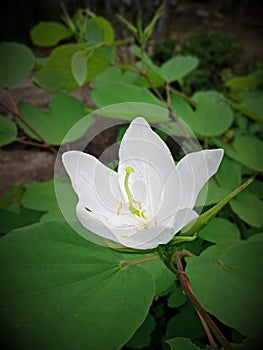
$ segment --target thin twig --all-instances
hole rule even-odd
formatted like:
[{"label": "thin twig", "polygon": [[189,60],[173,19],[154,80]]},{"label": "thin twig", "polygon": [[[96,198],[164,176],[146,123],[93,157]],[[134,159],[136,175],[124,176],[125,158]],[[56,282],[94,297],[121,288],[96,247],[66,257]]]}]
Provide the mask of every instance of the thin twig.
[{"label": "thin twig", "polygon": [[150,261],[156,260],[156,259],[160,258],[159,255],[155,255],[157,256],[154,256],[147,258],[135,261],[130,262],[126,262],[126,266],[129,265],[127,266],[135,265],[143,263]]},{"label": "thin twig", "polygon": [[[39,134],[37,130],[34,129],[28,122],[20,113],[11,96],[9,95],[7,95],[11,103],[13,108],[11,108],[0,101],[0,106],[2,107],[15,116],[33,132],[43,143],[45,148],[49,148],[54,154],[57,154],[57,150],[51,145],[49,143],[46,139]],[[38,145],[38,147],[42,147],[40,146]]]},{"label": "thin twig", "polygon": [[149,83],[150,87],[158,97],[160,100],[166,104],[167,104],[166,101],[159,91],[154,85],[151,79],[145,70],[140,70],[139,73],[145,78],[148,83]]},{"label": "thin twig", "polygon": [[185,254],[177,253],[176,252],[175,257],[177,266],[177,270],[172,263],[171,265],[172,270],[174,267],[174,272],[179,275],[179,278],[183,289],[197,309],[203,318],[205,319],[206,323],[210,328],[213,333],[225,350],[233,350],[232,346],[231,345],[209,315],[201,305],[197,299],[193,291],[189,280],[183,268],[181,257],[181,256]]},{"label": "thin twig", "polygon": [[41,143],[33,142],[35,141],[26,140],[22,138],[18,138],[14,141],[20,142],[19,143],[33,146],[43,148],[48,148],[48,145]]},{"label": "thin twig", "polygon": [[184,93],[175,89],[171,87],[172,92],[173,92],[184,99],[186,101],[193,107],[195,108],[197,105],[197,103],[191,98]]},{"label": "thin twig", "polygon": [[208,339],[211,346],[214,350],[218,350],[219,349],[215,341],[214,340],[209,328],[205,320],[198,310],[196,309],[197,314],[201,322]]}]

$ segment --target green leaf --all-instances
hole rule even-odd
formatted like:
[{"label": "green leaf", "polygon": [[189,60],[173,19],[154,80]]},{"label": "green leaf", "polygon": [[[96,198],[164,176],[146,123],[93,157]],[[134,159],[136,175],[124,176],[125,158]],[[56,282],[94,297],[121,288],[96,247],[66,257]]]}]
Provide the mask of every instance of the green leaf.
[{"label": "green leaf", "polygon": [[196,345],[192,343],[190,339],[181,337],[176,337],[176,338],[165,341],[170,345],[170,349],[173,350],[200,350],[200,348],[196,346]]},{"label": "green leaf", "polygon": [[167,301],[167,305],[171,308],[177,308],[183,305],[187,300],[187,299],[186,295],[185,295],[180,287],[176,287],[178,288],[174,288],[174,290],[170,295]]},{"label": "green leaf", "polygon": [[[144,63],[148,69],[152,70],[159,74],[159,70],[160,68],[156,65],[153,62],[146,52],[144,50],[143,55],[143,57]],[[141,53],[142,55],[141,48],[137,45],[132,45],[130,49],[133,54],[137,57],[141,59]],[[137,62],[139,63],[139,67],[142,68],[142,64],[141,62]]]},{"label": "green leaf", "polygon": [[[98,111],[99,116],[107,117],[130,121],[139,116],[143,117],[150,123],[167,123],[169,120],[168,110],[164,108],[160,107],[155,104],[136,102],[125,102],[127,103],[110,104],[103,108]],[[146,91],[147,95],[149,91],[135,87],[136,89],[140,89],[142,91]],[[99,99],[100,97],[104,98],[104,96],[99,95]],[[109,89],[110,93],[111,91],[110,87]],[[101,92],[101,89],[97,90]],[[105,95],[105,99],[108,97]]]},{"label": "green leaf", "polygon": [[86,79],[87,75],[87,62],[88,58],[87,54],[83,51],[78,51],[72,56],[71,66],[74,79],[76,80],[79,86],[83,85]]},{"label": "green leaf", "polygon": [[144,28],[143,34],[144,42],[145,44],[152,35],[154,31],[156,25],[161,16],[162,16],[163,12],[163,6],[160,6],[157,10],[152,19],[145,29]]},{"label": "green leaf", "polygon": [[[74,78],[71,67],[72,58],[75,53],[88,47],[87,46],[74,44],[66,44],[68,45],[63,45],[53,50],[47,62],[37,73],[34,80],[39,86],[52,92],[70,92],[80,87]],[[103,48],[103,47],[94,51],[94,53],[87,63],[87,67],[88,73],[85,82],[91,81],[94,77],[98,75],[110,65],[113,50],[110,48]]]},{"label": "green leaf", "polygon": [[35,62],[35,58],[31,50],[26,46],[21,44],[15,43],[9,43],[5,42],[0,44],[0,86],[9,87],[18,83],[22,81],[29,76],[33,67]]},{"label": "green leaf", "polygon": [[[154,260],[148,261],[145,263],[143,263],[143,267],[151,274],[155,282],[155,297],[166,295],[169,290],[170,293],[170,289],[173,288],[175,282],[176,276],[166,267],[161,259],[156,259]],[[146,258],[145,254],[141,255],[129,254],[123,254],[125,260],[132,262],[145,259]],[[156,256],[156,252],[147,256],[151,258],[152,254]]]},{"label": "green leaf", "polygon": [[[142,266],[122,266],[122,256],[108,249],[92,244],[75,233],[64,223],[52,222],[43,224],[39,224],[15,231],[1,239],[0,246],[1,276],[1,318],[2,340],[13,349],[73,349],[84,350],[88,349],[99,350],[103,349],[114,350],[121,348],[131,337],[143,322],[147,315],[154,296],[154,285],[152,277]],[[136,307],[133,306],[136,299]]]},{"label": "green leaf", "polygon": [[[41,221],[50,221],[48,220],[64,221],[64,218],[59,207],[55,191],[53,179],[52,181],[40,183],[41,182],[34,182],[27,184],[27,190],[21,199],[21,203],[24,207],[44,212],[47,212],[41,219]],[[71,217],[73,217],[73,212],[74,214],[77,202],[77,197],[75,193],[70,185],[68,181],[57,181],[57,186],[61,186],[58,188],[63,195],[64,200],[62,204],[63,204],[63,209],[68,212],[71,212]]]},{"label": "green leaf", "polygon": [[7,117],[0,115],[0,146],[2,146],[10,143],[16,140],[17,134],[17,128],[15,123],[8,119],[7,118]]},{"label": "green leaf", "polygon": [[108,85],[113,85],[111,84],[118,83],[122,78],[122,71],[120,68],[114,67],[109,67],[101,73],[101,74],[94,78],[93,83],[94,88],[97,89],[104,87]]},{"label": "green leaf", "polygon": [[199,339],[203,338],[205,334],[202,325],[198,316],[195,311],[195,309],[189,301],[180,308],[179,313],[170,319],[167,325],[166,331],[164,339],[168,339],[176,337],[187,337],[193,340]]},{"label": "green leaf", "polygon": [[236,214],[244,221],[251,226],[256,227],[263,227],[263,201],[261,200],[255,195],[246,191],[240,194],[234,199],[230,202],[231,207]]},{"label": "green leaf", "polygon": [[72,32],[64,25],[60,23],[56,22],[48,21],[50,22],[41,22],[39,23],[31,29],[30,33],[31,39],[34,44],[39,46],[46,47],[53,46],[59,43],[61,40],[66,39],[72,36]]},{"label": "green leaf", "polygon": [[96,105],[100,107],[103,107],[108,105],[126,102],[142,102],[152,104],[159,106],[163,106],[165,105],[146,88],[141,88],[137,86],[129,84],[123,83],[114,83],[111,85],[106,86],[98,89],[94,89],[91,93],[92,98]]},{"label": "green leaf", "polygon": [[43,214],[43,212],[30,209],[24,207],[18,204],[13,204],[15,205],[12,205],[7,208],[0,208],[0,218],[1,226],[0,231],[5,234],[9,232],[14,229],[26,226],[38,222]]},{"label": "green leaf", "polygon": [[[45,138],[50,144],[59,145],[63,142],[69,142],[80,138],[87,130],[93,122],[93,118],[90,118],[84,129],[79,130],[79,134],[69,134],[70,139],[64,139],[66,135],[73,126],[86,115],[86,106],[77,98],[61,93],[54,96],[54,97],[50,104],[50,111],[46,112],[39,108],[22,101],[17,105],[21,114],[39,134]],[[38,141],[38,139],[22,122],[18,120],[19,125],[23,128],[25,132]]]},{"label": "green leaf", "polygon": [[130,32],[136,37],[137,37],[137,28],[130,22],[125,18],[119,14],[116,15],[116,16],[122,23],[126,25]]},{"label": "green leaf", "polygon": [[102,43],[104,42],[108,44],[112,44],[114,40],[114,31],[112,26],[110,22],[104,18],[102,17],[97,16],[87,21],[87,30],[85,36],[86,41],[90,43]]},{"label": "green leaf", "polygon": [[20,202],[25,190],[24,184],[21,181],[20,183],[13,185],[10,189],[4,196],[0,198],[0,208],[4,208],[8,207],[13,203],[20,203]]},{"label": "green leaf", "polygon": [[207,311],[214,315],[225,324],[237,330],[244,335],[249,336],[253,336],[257,334],[261,334],[261,326],[263,321],[262,310],[263,306],[262,302],[263,288],[260,272],[263,268],[263,241],[258,241],[254,242],[249,240],[241,243],[223,248],[220,254],[213,254],[216,245],[205,250],[199,257],[191,258],[187,258],[187,263],[186,272],[190,280],[194,292],[198,300]]},{"label": "green leaf", "polygon": [[203,189],[199,194],[196,205],[198,206],[203,204],[202,198],[206,195],[205,202],[206,206],[217,203],[228,195],[236,188],[241,184],[241,170],[239,164],[228,158],[224,157],[217,173],[216,174],[216,178],[211,178],[208,183],[208,187]]},{"label": "green leaf", "polygon": [[256,195],[258,198],[263,199],[263,182],[262,182],[258,180],[253,180],[255,181],[251,184],[252,185],[248,187],[248,191]]},{"label": "green leaf", "polygon": [[226,154],[231,158],[252,169],[256,171],[263,171],[263,152],[261,152],[263,146],[263,142],[255,137],[251,136],[236,136],[232,145],[231,146],[217,139],[215,141],[218,147],[224,148]]},{"label": "green leaf", "polygon": [[233,191],[227,196],[222,200],[211,208],[199,216],[195,222],[189,226],[191,227],[189,229],[187,225],[181,232],[181,235],[186,236],[192,236],[199,232],[205,225],[207,225],[210,220],[216,216],[221,209],[237,195],[250,185],[250,184],[254,179],[254,177],[251,177],[245,182],[240,186]]},{"label": "green leaf", "polygon": [[234,118],[232,110],[227,103],[224,102],[219,96],[211,94],[212,93],[208,92],[203,94],[198,97],[196,110],[195,111],[195,115],[190,125],[197,134],[208,137],[221,135],[228,130],[232,123]]},{"label": "green leaf", "polygon": [[263,241],[263,233],[258,233],[253,235],[249,238],[249,240],[250,242],[255,241],[255,242],[259,241]]},{"label": "green leaf", "polygon": [[133,336],[126,345],[127,347],[135,349],[139,349],[147,347],[150,344],[151,340],[151,333],[153,332],[156,323],[154,317],[150,314],[148,314],[144,322],[143,323]]},{"label": "green leaf", "polygon": [[163,263],[163,262],[159,261],[164,265],[164,267],[161,274],[155,279],[156,288],[155,292],[155,296],[158,297],[166,295],[174,285],[175,281],[175,275],[168,269],[166,267]]},{"label": "green leaf", "polygon": [[190,56],[176,56],[163,64],[159,70],[159,74],[164,78],[166,82],[171,82],[176,80],[180,80],[197,67],[198,63],[198,59],[196,57]]},{"label": "green leaf", "polygon": [[250,93],[241,104],[242,107],[249,111],[253,114],[257,116],[257,118],[254,118],[254,119],[262,122],[263,120],[262,105],[263,93],[258,91],[254,92],[250,92]]},{"label": "green leaf", "polygon": [[262,82],[262,78],[258,76],[253,76],[247,75],[249,76],[235,77],[230,79],[226,81],[225,86],[230,87],[232,90],[237,91],[254,88],[258,87]]},{"label": "green leaf", "polygon": [[173,110],[178,116],[184,120],[186,124],[190,125],[193,121],[195,117],[194,111],[193,110],[191,106],[181,97],[174,93],[172,93],[171,96],[171,102]]},{"label": "green leaf", "polygon": [[203,239],[210,242],[222,245],[229,245],[237,243],[240,239],[240,234],[238,229],[236,225],[225,219],[221,218],[214,218],[200,231],[198,236]]}]

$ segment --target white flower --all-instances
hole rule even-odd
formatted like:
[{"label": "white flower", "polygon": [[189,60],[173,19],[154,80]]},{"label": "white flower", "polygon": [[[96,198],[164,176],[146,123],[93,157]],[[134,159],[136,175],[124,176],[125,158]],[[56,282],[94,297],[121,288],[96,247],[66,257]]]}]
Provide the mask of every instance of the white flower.
[{"label": "white flower", "polygon": [[149,249],[168,242],[172,239],[174,235],[186,225],[197,218],[198,214],[193,209],[198,193],[211,176],[215,174],[223,157],[223,150],[205,150],[188,154],[176,165],[167,146],[162,140],[150,127],[144,118],[138,117],[131,123],[124,136],[120,146],[118,172],[113,171],[104,165],[94,157],[79,151],[68,151],[62,155],[63,163],[71,179],[72,185],[79,199],[76,209],[78,218],[84,227],[100,236],[118,243],[124,246],[139,249]]}]

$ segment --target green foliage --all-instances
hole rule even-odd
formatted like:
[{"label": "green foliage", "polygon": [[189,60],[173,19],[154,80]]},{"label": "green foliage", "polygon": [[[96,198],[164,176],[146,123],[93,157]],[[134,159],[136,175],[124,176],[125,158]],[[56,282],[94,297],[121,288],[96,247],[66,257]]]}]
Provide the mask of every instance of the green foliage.
[{"label": "green foliage", "polygon": [[29,76],[33,67],[35,62],[35,58],[31,50],[26,46],[21,44],[15,43],[7,43],[0,43],[0,66],[2,67],[0,71],[0,86],[5,87],[9,87],[22,81]]},{"label": "green foliage", "polygon": [[87,63],[89,58],[93,53],[93,51],[90,52],[88,56],[85,51],[77,51],[73,56],[71,61],[71,65],[72,73],[74,78],[78,84],[80,86],[84,84],[87,76],[87,70],[88,72]]},{"label": "green foliage", "polygon": [[[47,62],[37,73],[35,77],[35,82],[41,87],[53,92],[70,92],[78,88],[80,86],[73,76],[72,67],[72,61],[73,57],[76,53],[89,47],[81,45],[71,44],[63,45],[53,50]],[[95,49],[93,54],[87,62],[87,70],[88,74],[83,82],[87,82],[93,79],[109,66],[113,56],[112,48],[101,48],[103,47]]]},{"label": "green foliage", "polygon": [[[146,317],[154,295],[154,285],[152,277],[142,266],[129,266],[123,267],[123,259],[121,255],[92,244],[78,235],[64,223],[55,222],[43,223],[16,231],[1,240],[1,276],[3,284],[1,290],[1,318],[2,340],[12,348],[29,349],[35,348],[44,349],[56,348],[61,349],[101,349],[105,348],[114,350],[119,348],[127,342]],[[136,307],[133,306],[136,297]]]},{"label": "green foliage", "polygon": [[227,103],[223,100],[222,96],[215,94],[212,92],[205,92],[194,95],[194,99],[197,104],[195,111],[179,96],[175,94],[172,94],[171,102],[173,107],[175,111],[190,127],[194,132],[200,136],[208,137],[222,135],[226,131],[227,131],[233,122],[234,119],[232,110]]},{"label": "green foliage", "polygon": [[194,344],[187,338],[181,337],[176,337],[176,338],[168,340],[167,342],[170,346],[170,349],[173,350],[182,350],[180,349],[189,350],[199,350],[201,349]]},{"label": "green foliage", "polygon": [[6,208],[0,208],[0,219],[1,225],[0,232],[1,234],[5,234],[17,228],[27,226],[39,221],[44,212],[39,211],[32,209],[25,208],[25,207],[17,203],[12,205],[11,205]]},{"label": "green foliage", "polygon": [[155,63],[159,65],[163,64],[164,63],[169,60],[172,56],[174,56],[176,44],[177,43],[176,39],[172,38],[168,38],[160,41],[156,41],[154,47],[154,53],[152,58]]},{"label": "green foliage", "polygon": [[[65,220],[58,205],[55,190],[55,185],[53,179],[52,181],[44,182],[43,183],[35,182],[29,183],[27,186],[27,190],[21,199],[21,203],[24,207],[28,209],[40,211],[45,214],[41,218],[42,222],[53,220],[58,221],[63,221]],[[64,197],[64,208],[66,207],[68,211],[72,209],[75,213],[75,207],[77,203],[77,199],[75,193],[69,185],[68,182],[59,181],[60,189],[63,193]]]},{"label": "green foliage", "polygon": [[256,171],[263,171],[263,155],[261,151],[263,144],[263,142],[257,138],[253,136],[241,136],[237,135],[231,145],[227,144],[220,140],[217,140],[216,143],[219,147],[223,147],[227,155],[231,158],[246,166],[247,167],[252,169]]},{"label": "green foliage", "polygon": [[200,237],[205,240],[216,244],[223,245],[230,245],[238,242],[240,238],[240,234],[238,229],[235,224],[234,224],[227,220],[222,218],[215,218],[212,220],[200,231],[199,236]]},{"label": "green foliage", "polygon": [[181,288],[177,287],[178,288],[174,288],[174,289],[170,295],[167,301],[169,307],[172,308],[177,308],[181,306],[187,301],[187,297],[186,296],[183,292]]},{"label": "green foliage", "polygon": [[10,143],[16,140],[17,134],[17,128],[14,122],[1,115],[0,116],[0,146],[2,146]]},{"label": "green foliage", "polygon": [[220,74],[223,69],[235,66],[239,59],[242,50],[239,42],[230,36],[214,32],[206,32],[202,33],[196,33],[183,43],[179,54],[189,54],[197,57],[200,62],[198,69],[191,75],[185,83],[185,89],[188,90],[194,91],[202,89],[212,89],[220,86]]},{"label": "green foliage", "polygon": [[199,257],[193,258],[187,258],[187,265],[186,272],[189,277],[194,291],[198,299],[205,309],[220,319],[225,324],[229,325],[243,334],[253,336],[261,334],[262,314],[262,282],[257,273],[263,269],[263,261],[262,254],[263,244],[259,234],[253,240],[230,245],[231,246],[213,246],[205,250]]},{"label": "green foliage", "polygon": [[109,21],[102,17],[97,16],[91,19],[87,22],[87,28],[86,32],[84,36],[85,41],[91,43],[95,44],[100,43],[105,43],[109,45],[113,44],[115,35],[114,30],[112,26]]},{"label": "green foliage", "polygon": [[[10,105],[0,104],[16,117],[16,124],[5,116],[0,116],[0,146],[16,141],[38,145],[41,141],[21,119],[20,115],[48,142],[39,145],[56,151],[52,145],[70,148],[89,130],[97,116],[99,122],[123,124],[117,137],[110,137],[111,145],[120,142],[128,123],[138,116],[144,116],[169,145],[175,135],[179,141],[171,152],[177,161],[181,155],[180,147],[193,152],[194,135],[172,116],[170,111],[175,112],[196,134],[203,149],[221,147],[225,150],[224,158],[216,175],[200,193],[196,206],[204,207],[204,212],[192,226],[185,227],[168,245],[161,246],[155,251],[128,251],[118,247],[106,248],[105,241],[83,227],[76,216],[77,197],[68,180],[57,178],[47,182],[18,183],[0,202],[0,233],[5,236],[0,242],[1,284],[0,306],[1,334],[6,349],[74,349],[81,350],[162,348],[176,350],[210,349],[204,330],[175,269],[180,269],[177,253],[183,251],[181,259],[190,252],[196,256],[187,258],[182,263],[197,298],[205,310],[220,320],[228,339],[239,350],[255,349],[261,336],[262,310],[262,283],[259,277],[263,267],[262,256],[263,234],[258,234],[262,229],[263,192],[262,177],[262,100],[263,76],[261,68],[237,78],[234,73],[239,62],[240,46],[234,39],[221,34],[211,33],[196,34],[175,50],[175,40],[170,39],[156,47],[153,58],[146,53],[147,43],[161,14],[160,8],[150,23],[143,28],[140,16],[135,25],[119,15],[139,46],[131,45],[128,52],[123,44],[132,43],[131,37],[118,42],[112,24],[105,18],[94,15],[89,9],[80,9],[71,18],[62,4],[64,24],[56,22],[41,22],[31,30],[32,44],[45,47],[52,46],[49,56],[35,58],[28,47],[15,43],[0,43],[0,62],[3,67],[0,74],[0,83]],[[55,93],[47,106],[40,108],[12,97],[12,86],[31,75],[39,88]],[[102,108],[87,119],[82,118],[96,106]],[[75,96],[84,92],[82,99],[70,96],[73,91]],[[68,133],[71,128],[81,120],[80,126]],[[227,79],[221,72],[229,67]],[[60,163],[60,151],[56,166]],[[258,178],[252,183],[254,176],[258,174]]]},{"label": "green foliage", "polygon": [[[37,107],[22,101],[18,105],[20,112],[25,119],[51,144],[58,145],[63,142],[69,142],[75,139],[64,139],[69,130],[82,118],[86,115],[86,110],[85,105],[80,100],[62,93],[56,95],[50,103],[50,111],[46,112]],[[23,128],[25,132],[35,139],[38,140],[37,136],[28,129],[23,123],[18,120],[19,125]],[[93,121],[90,117],[90,124],[86,124],[86,129],[82,130],[82,134],[84,134]],[[74,136],[80,138],[80,134]]]},{"label": "green foliage", "polygon": [[242,220],[248,224],[253,227],[263,227],[263,218],[262,214],[263,210],[263,201],[259,199],[256,195],[255,195],[251,193],[246,192],[239,194],[236,198],[231,201],[231,206],[233,210]]},{"label": "green foliage", "polygon": [[146,347],[150,344],[151,338],[151,334],[155,327],[155,321],[154,317],[150,314],[148,314],[148,315],[143,323],[130,340],[126,345],[130,348],[135,349],[140,349]]},{"label": "green foliage", "polygon": [[204,330],[196,313],[193,305],[189,301],[180,307],[179,308],[179,313],[169,320],[164,338],[169,339],[179,337],[186,337],[196,341],[202,339],[205,335]]},{"label": "green foliage", "polygon": [[57,44],[62,40],[64,39],[68,39],[72,34],[68,28],[62,24],[61,23],[53,22],[41,22],[32,28],[32,29],[30,33],[31,39],[34,44],[39,46],[46,47],[53,46]]},{"label": "green foliage", "polygon": [[157,98],[147,89],[144,87],[139,87],[131,84],[123,83],[115,83],[98,89],[94,89],[91,93],[92,98],[98,107],[103,107],[108,105],[113,104],[128,102],[140,102],[152,104],[164,107],[164,104]]},{"label": "green foliage", "polygon": [[180,80],[197,67],[198,63],[198,61],[195,57],[191,56],[178,56],[169,60],[162,65],[158,71],[161,76],[162,77],[163,77],[166,82],[172,82],[176,80]]},{"label": "green foliage", "polygon": [[201,203],[201,199],[205,196],[205,206],[209,206],[218,202],[224,198],[232,192],[236,188],[241,184],[241,171],[240,167],[237,163],[230,159],[225,156],[216,175],[216,179],[214,178],[210,179],[208,183],[208,189],[204,188],[200,193],[197,203]]}]

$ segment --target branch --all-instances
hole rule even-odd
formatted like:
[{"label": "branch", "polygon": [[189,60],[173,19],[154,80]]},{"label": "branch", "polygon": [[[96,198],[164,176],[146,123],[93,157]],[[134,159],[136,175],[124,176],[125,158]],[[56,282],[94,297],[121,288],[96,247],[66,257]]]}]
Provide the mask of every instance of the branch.
[{"label": "branch", "polygon": [[160,258],[159,255],[155,255],[157,256],[153,256],[146,258],[135,261],[130,262],[126,262],[126,261],[122,263],[123,268],[125,266],[130,266],[139,264],[144,263],[146,262],[155,260]]},{"label": "branch", "polygon": [[226,350],[233,350],[232,346],[231,345],[220,330],[219,329],[211,317],[205,310],[201,305],[197,299],[193,291],[189,280],[183,268],[183,266],[181,260],[181,256],[187,254],[180,252],[179,252],[175,254],[176,263],[177,265],[177,270],[174,266],[173,263],[171,265],[172,269],[174,267],[174,272],[179,275],[179,278],[183,289],[196,308],[207,324],[217,339],[223,347]]},{"label": "branch", "polygon": [[[15,104],[11,96],[9,95],[7,95],[10,101],[13,108],[11,108],[2,102],[0,100],[0,106],[4,108],[5,110],[9,112],[15,116],[25,125],[43,142],[43,146],[38,145],[38,147],[50,148],[49,149],[53,152],[51,153],[57,154],[57,150],[43,137],[39,134],[37,130],[34,129],[20,113]],[[37,144],[38,143],[33,144],[36,146]]]}]

